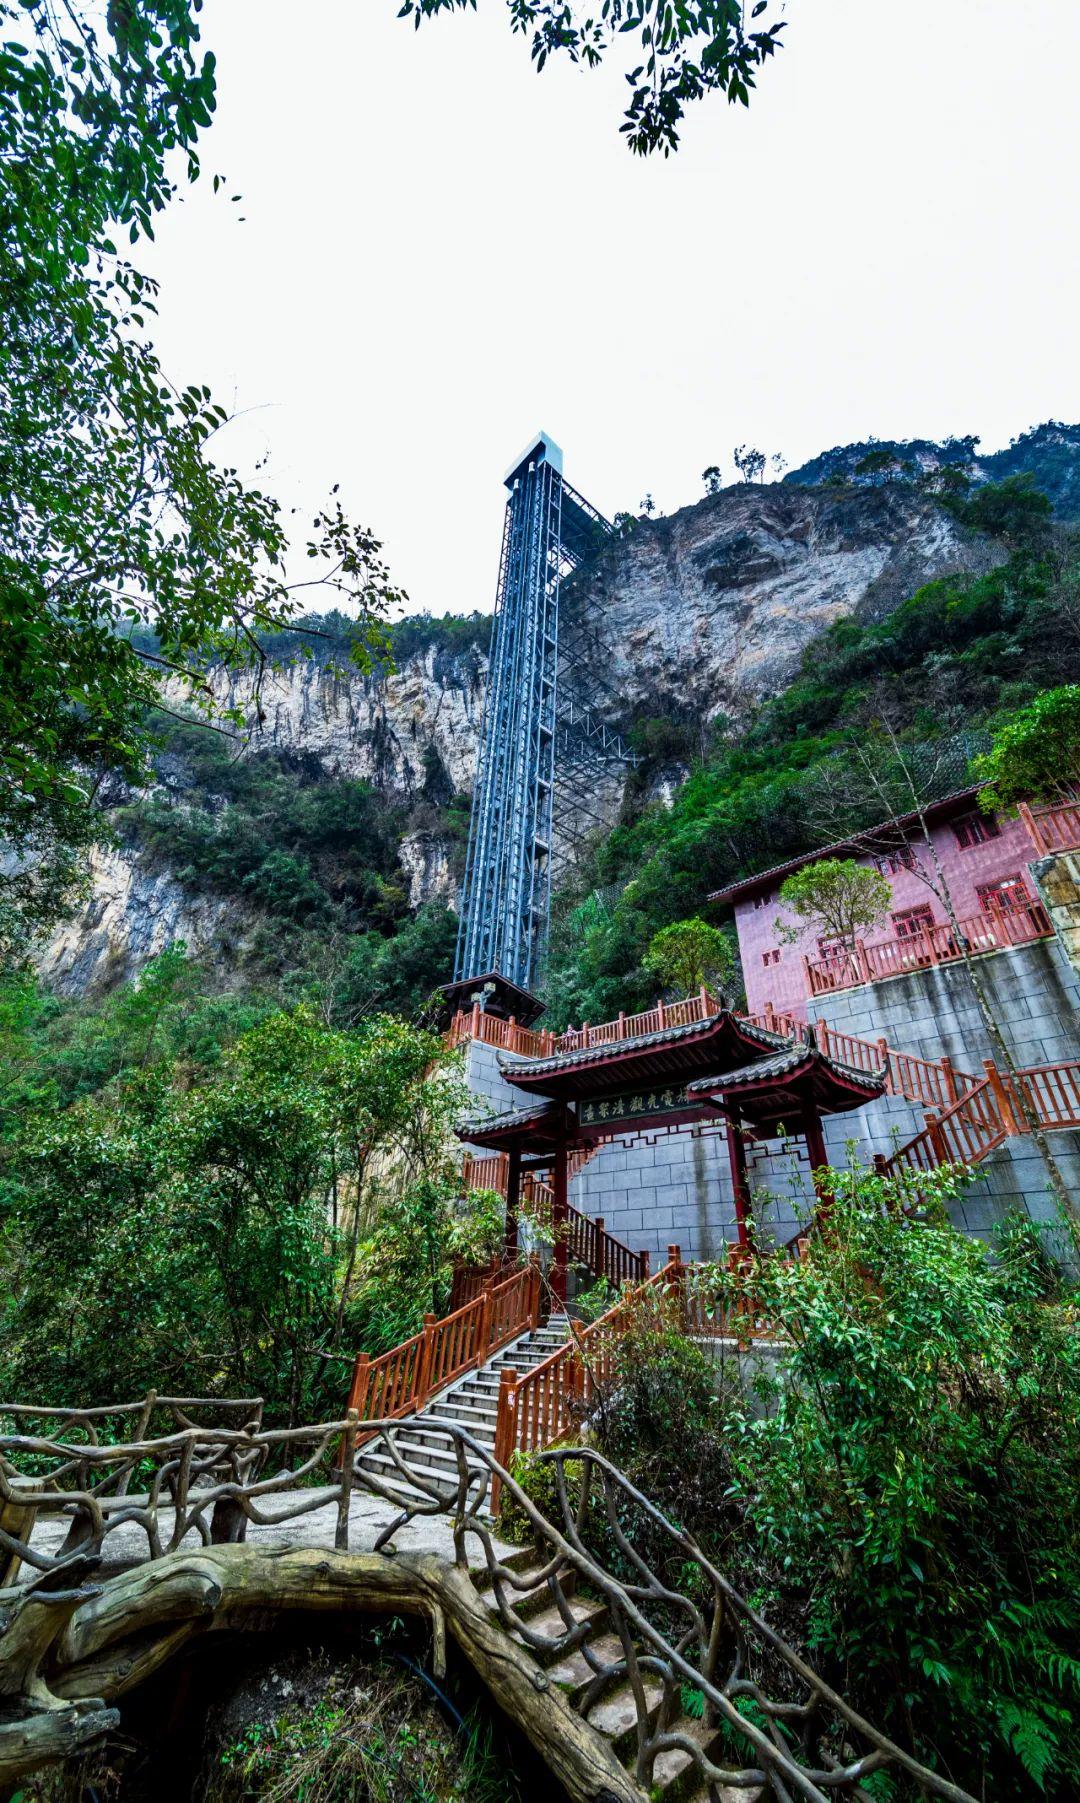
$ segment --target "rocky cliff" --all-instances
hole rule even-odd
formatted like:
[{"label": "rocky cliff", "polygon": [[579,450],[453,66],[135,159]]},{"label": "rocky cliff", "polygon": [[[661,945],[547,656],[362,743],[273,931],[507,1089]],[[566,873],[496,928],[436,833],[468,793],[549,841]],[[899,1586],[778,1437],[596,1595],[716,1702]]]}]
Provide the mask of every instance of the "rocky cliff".
[{"label": "rocky cliff", "polygon": [[629,535],[612,543],[567,592],[568,621],[590,620],[595,631],[586,637],[580,682],[596,708],[624,716],[632,714],[743,718],[754,703],[777,692],[793,675],[808,642],[840,616],[883,616],[928,579],[959,570],[979,571],[1001,561],[1001,549],[962,527],[932,499],[901,485],[848,491],[778,485],[732,487],[663,519],[639,521]]},{"label": "rocky cliff", "polygon": [[[983,569],[1000,560],[1000,549],[961,528],[929,498],[901,485],[846,491],[786,484],[732,488],[664,519],[639,522],[568,586],[565,597],[566,638],[580,641],[573,679],[578,700],[619,726],[641,718],[711,719],[722,713],[737,719],[788,681],[812,637],[840,616],[885,614],[927,579],[950,571]],[[405,813],[398,856],[411,905],[453,897],[456,879],[453,849],[440,826],[440,809],[471,787],[482,714],[487,659],[478,647],[444,649],[436,643],[411,656],[389,675],[341,674],[315,658],[269,673],[259,696],[262,724],[252,737],[250,755],[271,751],[327,778],[363,778]],[[201,894],[180,871],[148,865],[137,845],[123,841],[95,858],[90,899],[43,950],[42,967],[49,981],[62,990],[80,991],[126,975],[173,938],[184,937],[192,948],[243,942],[248,919],[241,896],[231,903]],[[255,715],[250,682],[220,673],[212,680],[219,700]],[[610,822],[619,812],[620,784],[608,781],[590,797]],[[173,805],[185,807],[184,772],[177,768],[158,772]]]}]

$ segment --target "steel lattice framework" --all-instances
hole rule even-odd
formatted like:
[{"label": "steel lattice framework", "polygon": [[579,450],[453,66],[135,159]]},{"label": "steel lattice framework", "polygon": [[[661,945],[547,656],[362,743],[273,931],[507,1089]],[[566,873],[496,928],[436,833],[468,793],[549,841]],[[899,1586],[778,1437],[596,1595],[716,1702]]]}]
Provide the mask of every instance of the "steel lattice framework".
[{"label": "steel lattice framework", "polygon": [[575,795],[586,799],[589,769],[601,763],[636,761],[619,735],[574,702],[571,691],[560,701],[569,663],[559,641],[559,598],[562,579],[599,548],[612,530],[609,523],[563,479],[560,448],[542,432],[506,475],[507,498],[484,717],[470,825],[455,969],[455,981],[497,973],[526,991],[536,984],[542,969],[550,910],[553,835],[559,803],[569,817],[575,813]]}]

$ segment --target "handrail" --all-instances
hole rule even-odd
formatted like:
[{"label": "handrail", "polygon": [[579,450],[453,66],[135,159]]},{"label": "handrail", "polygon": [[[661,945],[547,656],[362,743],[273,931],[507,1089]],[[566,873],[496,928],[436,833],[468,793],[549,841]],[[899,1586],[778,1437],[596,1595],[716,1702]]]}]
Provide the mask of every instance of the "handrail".
[{"label": "handrail", "polygon": [[[853,948],[837,948],[816,959],[804,958],[807,991],[811,996],[831,993],[959,960],[964,955],[950,922],[932,923],[909,935],[869,945],[858,939]],[[1052,936],[1054,929],[1044,908],[1034,899],[1012,908],[995,907],[958,923],[959,937],[965,941],[968,955],[980,955]]]},{"label": "handrail", "polygon": [[[671,1247],[666,1266],[635,1288],[624,1291],[617,1302],[592,1324],[573,1333],[573,1338],[520,1378],[511,1368],[503,1371],[498,1398],[494,1453],[497,1464],[507,1468],[515,1452],[536,1452],[569,1435],[575,1426],[575,1415],[588,1390],[611,1375],[613,1343],[624,1330],[633,1302],[646,1292],[677,1281],[683,1268],[678,1247]],[[498,1511],[499,1479],[493,1479],[492,1511]]]},{"label": "handrail", "polygon": [[[984,1077],[944,1112],[929,1111],[925,1128],[880,1166],[887,1173],[905,1166],[926,1171],[947,1163],[977,1164],[1007,1138],[1030,1131],[1013,1084],[989,1060],[984,1062]],[[1015,1083],[1019,1084],[1039,1125],[1046,1130],[1080,1128],[1080,1059],[1024,1068],[1016,1073]]]},{"label": "handrail", "polygon": [[447,1043],[451,1048],[473,1039],[529,1057],[540,1058],[611,1044],[650,1033],[706,1021],[720,1012],[722,1003],[704,985],[696,994],[675,1002],[659,1002],[649,1009],[633,1015],[622,1013],[614,1020],[594,1025],[586,1023],[557,1034],[547,1029],[525,1028],[515,1021],[488,1014],[475,1005],[472,1010],[462,1010],[455,1013],[447,1034]]},{"label": "handrail", "polygon": [[507,1342],[540,1322],[540,1272],[533,1263],[490,1285],[442,1319],[425,1314],[423,1331],[372,1360],[365,1352],[356,1356],[347,1409],[382,1419],[398,1419],[419,1410],[440,1391],[482,1363]]},{"label": "handrail", "polygon": [[[486,1573],[492,1614],[507,1636],[505,1656],[527,1662],[538,1688],[547,1687],[541,1668],[580,1647],[592,1678],[568,1705],[587,1721],[595,1698],[623,1685],[633,1701],[626,1766],[644,1795],[653,1788],[656,1760],[676,1742],[690,1757],[689,1791],[736,1781],[740,1794],[760,1793],[762,1768],[775,1795],[822,1795],[814,1780],[826,1762],[830,1796],[866,1795],[859,1780],[868,1770],[891,1766],[915,1779],[919,1793],[949,1803],[975,1803],[973,1798],[881,1734],[776,1632],[690,1538],[600,1453],[586,1446],[547,1455],[554,1474],[551,1503],[542,1510],[492,1452],[456,1421],[431,1423],[449,1453],[452,1477],[408,1456],[393,1421],[348,1419],[270,1432],[186,1432],[136,1446],[151,1472],[145,1506],[130,1505],[111,1517],[83,1504],[83,1489],[60,1488],[56,1471],[40,1482],[31,1506],[19,1484],[17,1458],[52,1459],[82,1487],[89,1473],[127,1460],[132,1448],[75,1448],[58,1439],[0,1438],[0,1491],[14,1554],[44,1573],[68,1569],[75,1584],[110,1531],[129,1524],[145,1531],[151,1561],[173,1551],[193,1532],[199,1534],[212,1574],[223,1578],[235,1563],[232,1543],[246,1540],[249,1526],[271,1528],[312,1515],[311,1543],[349,1552],[352,1498],[359,1487],[393,1506],[371,1549],[380,1554],[405,1524],[442,1516],[452,1528],[452,1568]],[[8,1705],[23,1700],[27,1717],[42,1706],[29,1688],[47,1649],[49,1683],[61,1697],[85,1695],[80,1667],[80,1628],[98,1592],[66,1592],[79,1611],[56,1610],[53,1642],[36,1641],[39,1658]],[[537,1552],[523,1569],[505,1561],[481,1509],[498,1481],[528,1524]],[[83,1513],[86,1532],[55,1557],[30,1544],[36,1515]],[[684,1688],[701,1693],[707,1730],[729,1729],[722,1752],[712,1731],[701,1741],[678,1732]],[[390,1470],[385,1477],[355,1460],[357,1426],[380,1435]],[[581,1531],[591,1501],[601,1517],[618,1524],[619,1545],[595,1551]],[[672,1588],[647,1562],[659,1535],[663,1550],[677,1549],[684,1591]],[[569,1601],[583,1592],[601,1602],[606,1633],[580,1626]],[[456,1594],[436,1564],[424,1581],[427,1600]],[[554,1605],[541,1616],[520,1607],[537,1594],[538,1581]],[[748,1672],[756,1673],[754,1716],[740,1711]],[[795,1710],[801,1725],[798,1736],[778,1731]],[[835,1747],[844,1748],[848,1768],[838,1770]],[[637,1569],[625,1577],[628,1545]]]},{"label": "handrail", "polygon": [[1060,802],[1032,806],[1021,801],[1018,806],[1018,814],[1026,828],[1038,855],[1045,856],[1060,851],[1080,849],[1080,801],[1071,799]]}]

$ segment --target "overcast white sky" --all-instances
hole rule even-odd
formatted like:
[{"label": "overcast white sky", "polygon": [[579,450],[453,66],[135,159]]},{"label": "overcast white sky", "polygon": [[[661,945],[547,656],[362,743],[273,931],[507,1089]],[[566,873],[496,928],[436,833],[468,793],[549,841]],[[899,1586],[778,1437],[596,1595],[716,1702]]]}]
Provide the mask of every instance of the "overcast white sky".
[{"label": "overcast white sky", "polygon": [[766,71],[748,112],[715,98],[693,107],[678,157],[643,161],[629,155],[617,130],[625,89],[620,73],[551,68],[537,76],[500,0],[413,31],[387,0],[206,0],[204,34],[219,60],[219,111],[203,159],[229,179],[216,199],[207,178],[163,221],[148,265],[164,282],[158,342],[175,381],[205,380],[245,417],[229,431],[228,453],[245,471],[269,452],[261,480],[288,504],[314,510],[337,480],[349,513],[384,536],[394,573],[418,608],[464,610],[493,604],[505,467],[540,425],[564,445],[566,476],[605,512],[634,508],[648,489],[665,512],[699,498],[702,466],[717,461],[732,480],[731,447],[745,439],[795,462],[851,438],[979,432],[988,449],[1046,417],[1080,419],[1078,200],[1080,6],[1061,0],[790,0],[786,48]]}]

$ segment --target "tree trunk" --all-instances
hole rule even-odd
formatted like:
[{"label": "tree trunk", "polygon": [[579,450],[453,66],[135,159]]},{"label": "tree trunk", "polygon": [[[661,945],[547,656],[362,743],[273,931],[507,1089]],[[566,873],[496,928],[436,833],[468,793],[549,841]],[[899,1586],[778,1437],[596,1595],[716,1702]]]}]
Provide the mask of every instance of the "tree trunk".
[{"label": "tree trunk", "polygon": [[[432,1621],[434,1675],[445,1675],[446,1626],[496,1701],[525,1733],[574,1803],[641,1803],[641,1794],[605,1739],[574,1712],[559,1686],[550,1680],[528,1651],[515,1643],[477,1592],[467,1571],[434,1554],[418,1552],[349,1554],[280,1546],[264,1549],[236,1545],[175,1554],[134,1569],[56,1611],[54,1626],[44,1636],[35,1615],[43,1606],[30,1591],[0,1641],[0,1667],[21,1621],[30,1624],[19,1639],[28,1656],[14,1659],[10,1667],[17,1697],[26,1701],[27,1716],[0,1724],[0,1783],[10,1784],[46,1760],[58,1758],[117,1721],[115,1712],[103,1706],[142,1683],[194,1637],[220,1630],[265,1629],[267,1613],[372,1613],[422,1616]],[[45,1691],[38,1670],[48,1657],[49,1688]]]}]

